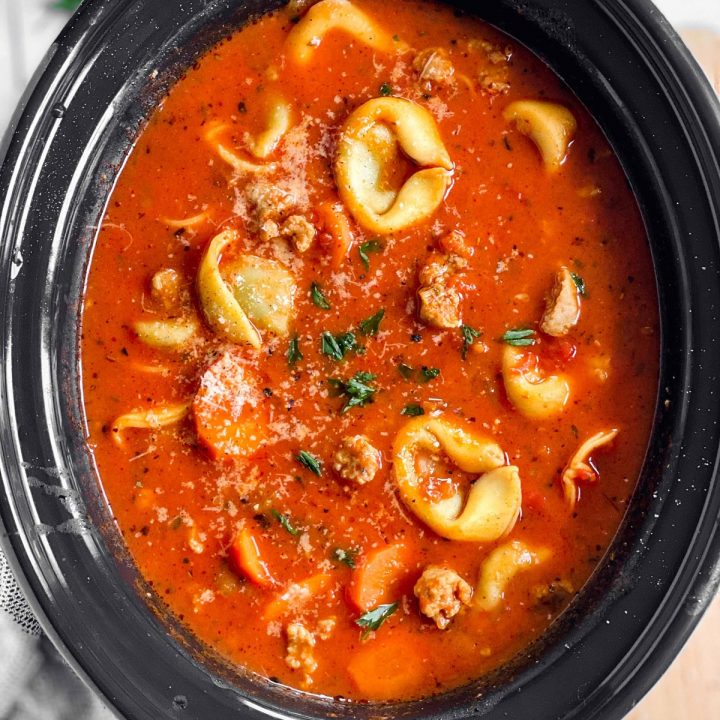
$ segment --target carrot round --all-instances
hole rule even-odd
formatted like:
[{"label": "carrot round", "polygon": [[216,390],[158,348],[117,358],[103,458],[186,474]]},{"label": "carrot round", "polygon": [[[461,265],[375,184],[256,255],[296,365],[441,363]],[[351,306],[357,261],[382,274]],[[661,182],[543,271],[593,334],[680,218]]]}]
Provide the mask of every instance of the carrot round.
[{"label": "carrot round", "polygon": [[262,556],[258,543],[251,530],[245,526],[235,537],[228,551],[228,563],[231,570],[238,575],[246,577],[259,587],[266,588],[273,586],[276,582]]},{"label": "carrot round", "polygon": [[411,568],[412,554],[407,546],[402,543],[397,543],[378,548],[367,554],[354,571],[348,591],[349,598],[354,606],[361,612],[365,612],[381,604],[395,601],[399,595],[398,586],[401,581],[407,577]]},{"label": "carrot round", "polygon": [[382,639],[369,642],[353,655],[348,665],[348,672],[362,697],[379,701],[400,699],[413,694],[421,687],[426,678],[422,656],[405,633],[388,635]]},{"label": "carrot round", "polygon": [[263,620],[270,621],[277,619],[291,610],[298,609],[305,605],[312,599],[327,591],[333,583],[334,579],[330,573],[319,573],[301,581],[292,583],[279,595],[267,605],[263,614]]},{"label": "carrot round", "polygon": [[267,435],[267,414],[266,401],[257,381],[238,350],[231,350],[222,354],[204,373],[192,404],[193,415],[198,438],[213,459],[227,459],[248,457],[258,450]]},{"label": "carrot round", "polygon": [[331,266],[335,269],[339,268],[349,252],[354,241],[349,219],[341,204],[328,201],[320,204],[317,210],[320,220],[330,239],[329,246],[331,258]]}]

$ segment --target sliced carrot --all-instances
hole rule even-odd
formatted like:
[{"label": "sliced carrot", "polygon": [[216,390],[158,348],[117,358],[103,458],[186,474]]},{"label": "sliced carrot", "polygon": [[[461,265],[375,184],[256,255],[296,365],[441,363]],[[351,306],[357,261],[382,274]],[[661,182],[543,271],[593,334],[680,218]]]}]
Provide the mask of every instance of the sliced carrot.
[{"label": "sliced carrot", "polygon": [[333,575],[326,573],[319,573],[301,581],[292,583],[280,594],[267,605],[263,614],[263,619],[267,621],[275,620],[291,610],[300,609],[312,599],[329,590],[334,581]]},{"label": "sliced carrot", "polygon": [[198,438],[214,459],[229,459],[246,457],[256,452],[266,437],[268,416],[266,400],[239,350],[229,350],[221,355],[204,373],[192,404],[192,409]]},{"label": "sliced carrot", "polygon": [[424,684],[427,672],[423,664],[423,657],[406,633],[394,634],[369,642],[353,655],[348,665],[348,672],[361,695],[371,700],[398,700],[413,694]]},{"label": "sliced carrot", "polygon": [[230,569],[238,575],[246,577],[252,582],[260,587],[265,588],[273,586],[276,582],[262,556],[258,543],[251,530],[245,526],[235,537],[228,551],[228,562]]},{"label": "sliced carrot", "polygon": [[381,604],[391,602],[397,599],[402,593],[399,586],[408,576],[412,569],[412,554],[407,546],[403,543],[397,543],[375,549],[365,556],[354,571],[348,591],[349,598],[354,606],[361,612],[365,612]]},{"label": "sliced carrot", "polygon": [[320,204],[317,210],[320,220],[330,239],[329,246],[331,258],[331,266],[335,269],[339,268],[349,252],[354,240],[349,220],[342,204],[328,201]]}]

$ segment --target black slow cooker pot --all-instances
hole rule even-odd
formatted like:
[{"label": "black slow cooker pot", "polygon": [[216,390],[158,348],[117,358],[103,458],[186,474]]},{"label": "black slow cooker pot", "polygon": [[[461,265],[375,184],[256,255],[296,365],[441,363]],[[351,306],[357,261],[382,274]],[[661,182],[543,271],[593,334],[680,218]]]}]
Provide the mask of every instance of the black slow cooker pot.
[{"label": "black slow cooker pot", "polygon": [[654,259],[662,327],[662,362],[654,428],[638,489],[615,542],[592,579],[547,634],[494,676],[436,698],[398,705],[355,705],[303,694],[225,665],[169,619],[128,558],[97,481],[96,469],[85,447],[78,368],[78,318],[85,276],[97,226],[112,184],[146,118],[175,79],[213,42],[278,2],[256,0],[87,0],[51,49],[16,114],[1,150],[0,269],[0,436],[2,545],[42,626],[77,672],[120,714],[132,719],[259,717],[446,718],[620,718],[651,687],[682,646],[711,599],[718,583],[720,492],[717,483],[720,351],[720,107],[703,75],[665,19],[647,0],[456,0],[457,10],[475,13],[521,41],[551,65],[589,108],[616,149],[641,207]]}]

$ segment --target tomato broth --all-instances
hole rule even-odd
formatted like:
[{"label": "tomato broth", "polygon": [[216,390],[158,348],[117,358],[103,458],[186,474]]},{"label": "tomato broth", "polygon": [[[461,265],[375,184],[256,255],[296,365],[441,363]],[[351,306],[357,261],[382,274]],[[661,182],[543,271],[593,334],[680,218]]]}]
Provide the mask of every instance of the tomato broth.
[{"label": "tomato broth", "polygon": [[309,9],[285,8],[264,16],[214,46],[173,86],[138,138],[111,194],[90,264],[82,318],[82,370],[88,438],[112,512],[139,571],[170,611],[199,639],[237,665],[302,690],[356,700],[412,699],[460,686],[496,668],[541,635],[578,592],[601,560],[625,513],[643,461],[655,406],[658,366],[658,315],[653,269],[642,221],[621,167],[596,123],[564,84],[529,51],[482,22],[436,3],[325,0]]}]

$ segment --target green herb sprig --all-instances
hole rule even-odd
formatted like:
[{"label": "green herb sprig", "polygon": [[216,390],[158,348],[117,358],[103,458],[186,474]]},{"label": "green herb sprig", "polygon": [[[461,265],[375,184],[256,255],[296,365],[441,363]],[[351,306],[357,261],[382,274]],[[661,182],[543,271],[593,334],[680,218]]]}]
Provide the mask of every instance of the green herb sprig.
[{"label": "green herb sprig", "polygon": [[385,622],[389,618],[398,610],[398,602],[388,604],[382,604],[371,610],[365,613],[354,621],[360,627],[365,630],[361,636],[363,640],[367,638],[372,631],[377,631]]},{"label": "green herb sprig", "polygon": [[404,406],[400,412],[401,416],[410,416],[412,417],[421,416],[425,414],[423,407],[416,403],[409,403]]},{"label": "green herb sprig", "polygon": [[465,359],[470,348],[475,342],[475,341],[481,337],[482,333],[474,328],[467,325],[462,325],[460,329],[463,343],[462,344],[461,355],[463,360]]},{"label": "green herb sprig", "polygon": [[331,305],[319,284],[315,282],[312,282],[310,291],[312,302],[319,308],[325,310],[331,310]]},{"label": "green herb sprig", "polygon": [[291,367],[304,358],[299,346],[299,340],[297,335],[290,339],[290,340],[286,356],[288,364]]},{"label": "green herb sprig", "polygon": [[298,536],[301,532],[301,530],[293,525],[289,517],[285,515],[274,509],[270,509],[270,513],[288,533],[293,536]]},{"label": "green herb sprig", "polygon": [[385,314],[385,309],[380,309],[377,313],[363,320],[359,324],[359,328],[363,335],[368,336],[373,336],[378,333],[380,324]]},{"label": "green herb sprig", "polygon": [[372,239],[358,245],[358,254],[366,270],[369,270],[370,266],[370,262],[369,253],[378,253],[383,251],[384,246],[378,239]]},{"label": "green herb sprig", "polygon": [[319,477],[322,475],[322,464],[316,457],[304,450],[300,450],[296,458],[298,462],[311,472]]},{"label": "green herb sprig", "polygon": [[527,328],[525,329],[514,329],[508,330],[501,336],[500,340],[509,345],[519,347],[535,345],[535,331],[531,329]]},{"label": "green herb sprig", "polygon": [[360,371],[346,381],[334,378],[327,379],[333,389],[336,396],[345,397],[346,401],[340,412],[344,414],[353,408],[365,406],[373,401],[374,396],[378,389],[377,387],[371,384],[376,378],[376,375],[368,372]]},{"label": "green herb sprig", "polygon": [[340,563],[344,564],[351,569],[356,568],[356,560],[359,553],[358,549],[349,549],[335,548],[331,555],[332,559]]}]

